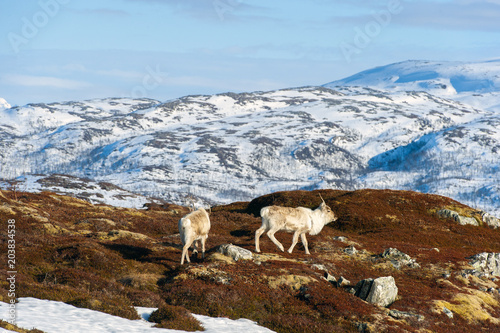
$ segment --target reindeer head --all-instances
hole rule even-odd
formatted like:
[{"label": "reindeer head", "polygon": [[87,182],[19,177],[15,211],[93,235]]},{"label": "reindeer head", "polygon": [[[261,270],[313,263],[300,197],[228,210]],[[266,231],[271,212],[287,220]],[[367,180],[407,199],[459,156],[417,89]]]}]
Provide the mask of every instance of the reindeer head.
[{"label": "reindeer head", "polygon": [[337,218],[337,217],[330,207],[327,205],[321,195],[319,195],[322,201],[322,202],[318,208],[321,212],[324,218],[325,224],[325,225],[338,219]]}]

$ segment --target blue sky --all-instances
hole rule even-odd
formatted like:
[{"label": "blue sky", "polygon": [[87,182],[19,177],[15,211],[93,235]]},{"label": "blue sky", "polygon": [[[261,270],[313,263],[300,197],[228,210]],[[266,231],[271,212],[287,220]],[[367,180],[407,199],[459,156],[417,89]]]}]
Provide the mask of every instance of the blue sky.
[{"label": "blue sky", "polygon": [[163,101],[185,95],[267,90],[309,85],[319,85],[348,76],[369,68],[411,59],[479,61],[500,58],[500,0],[435,0],[431,1],[389,0],[299,0],[69,0],[0,0],[0,96],[13,105],[41,102],[52,102],[109,97],[148,97]]}]

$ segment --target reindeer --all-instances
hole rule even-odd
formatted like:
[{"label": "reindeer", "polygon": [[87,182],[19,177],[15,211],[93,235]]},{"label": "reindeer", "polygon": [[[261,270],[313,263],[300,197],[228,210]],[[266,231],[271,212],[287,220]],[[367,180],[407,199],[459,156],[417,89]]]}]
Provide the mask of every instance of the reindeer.
[{"label": "reindeer", "polygon": [[197,246],[198,240],[201,240],[202,250],[202,258],[204,258],[205,252],[205,244],[210,228],[210,221],[209,216],[206,210],[202,208],[196,210],[189,213],[179,220],[178,225],[180,235],[183,246],[181,261],[182,266],[185,258],[190,263],[188,252],[189,247],[194,243],[193,253],[197,252]]},{"label": "reindeer", "polygon": [[262,219],[262,225],[255,233],[255,240],[256,252],[260,252],[259,239],[262,234],[267,231],[267,235],[280,250],[284,252],[284,247],[273,235],[278,231],[283,230],[287,232],[294,232],[292,246],[288,249],[288,253],[292,253],[293,249],[297,243],[299,235],[304,246],[306,254],[310,254],[306,237],[306,233],[313,235],[319,234],[325,225],[338,219],[328,205],[327,206],[320,194],[322,202],[319,207],[314,210],[303,207],[292,208],[275,206],[269,206],[262,208],[260,212]]}]

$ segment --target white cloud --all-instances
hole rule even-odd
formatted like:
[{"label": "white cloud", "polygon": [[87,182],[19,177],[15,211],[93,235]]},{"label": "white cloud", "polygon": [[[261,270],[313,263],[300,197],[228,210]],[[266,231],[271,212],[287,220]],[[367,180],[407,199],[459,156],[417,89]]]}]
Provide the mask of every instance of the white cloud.
[{"label": "white cloud", "polygon": [[45,87],[62,89],[69,90],[76,90],[86,88],[92,86],[90,83],[86,82],[47,76],[20,75],[16,74],[7,74],[2,76],[1,80],[6,84],[21,86],[26,87]]}]

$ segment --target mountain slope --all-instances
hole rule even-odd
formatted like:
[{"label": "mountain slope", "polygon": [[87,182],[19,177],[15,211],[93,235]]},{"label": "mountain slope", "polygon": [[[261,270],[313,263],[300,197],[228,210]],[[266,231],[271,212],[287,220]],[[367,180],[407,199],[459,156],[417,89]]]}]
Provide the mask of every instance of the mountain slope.
[{"label": "mountain slope", "polygon": [[[385,92],[367,88],[344,88],[337,90],[319,87],[306,87],[276,91],[206,96],[189,96],[163,103],[151,100],[110,99],[58,104],[38,104],[3,111],[0,126],[3,136],[0,147],[1,177],[9,179],[25,175],[60,173],[114,183],[130,191],[181,203],[190,195],[211,202],[226,202],[248,199],[267,192],[288,189],[315,188],[333,188],[350,189],[379,186],[381,181],[370,176],[374,173],[381,174],[376,162],[385,153],[411,144],[426,135],[473,123],[479,124],[484,118],[493,123],[498,120],[493,112],[476,109],[422,92]],[[484,165],[486,179],[496,172],[491,167],[497,152],[479,144],[476,154],[485,154]],[[480,128],[481,142],[500,142],[495,126]],[[407,181],[388,185],[397,188],[411,189],[414,176],[406,173],[396,179]],[[480,136],[473,134],[460,138],[460,144],[466,146]],[[439,168],[442,161],[436,160],[434,168]],[[495,206],[487,205],[484,209],[497,210]],[[478,190],[475,184],[466,194]],[[491,180],[486,186],[495,187],[495,181]],[[415,171],[420,175],[426,171],[421,168]],[[461,173],[457,179],[467,177]]]},{"label": "mountain slope", "polygon": [[500,111],[500,59],[488,61],[478,62],[445,62],[411,60],[370,69],[340,80],[334,81],[323,86],[333,88],[337,86],[361,86],[384,90],[399,91],[425,91],[434,95],[456,100],[480,108]]},{"label": "mountain slope", "polygon": [[[443,194],[499,215],[500,177],[499,172],[500,114],[495,107],[476,108],[460,100],[472,98],[482,105],[498,93],[499,61],[472,64],[409,61],[377,68],[327,85],[331,87],[303,87],[264,92],[199,96],[187,96],[165,102],[147,99],[120,99],[114,98],[65,103],[37,104],[0,110],[0,178],[10,179],[35,174],[62,174],[118,185],[125,190],[178,203],[184,203],[193,198],[210,203],[226,203],[238,200],[248,200],[261,194],[282,190],[328,188],[340,189],[377,188],[393,188]],[[453,78],[464,77],[460,84]]]}]

